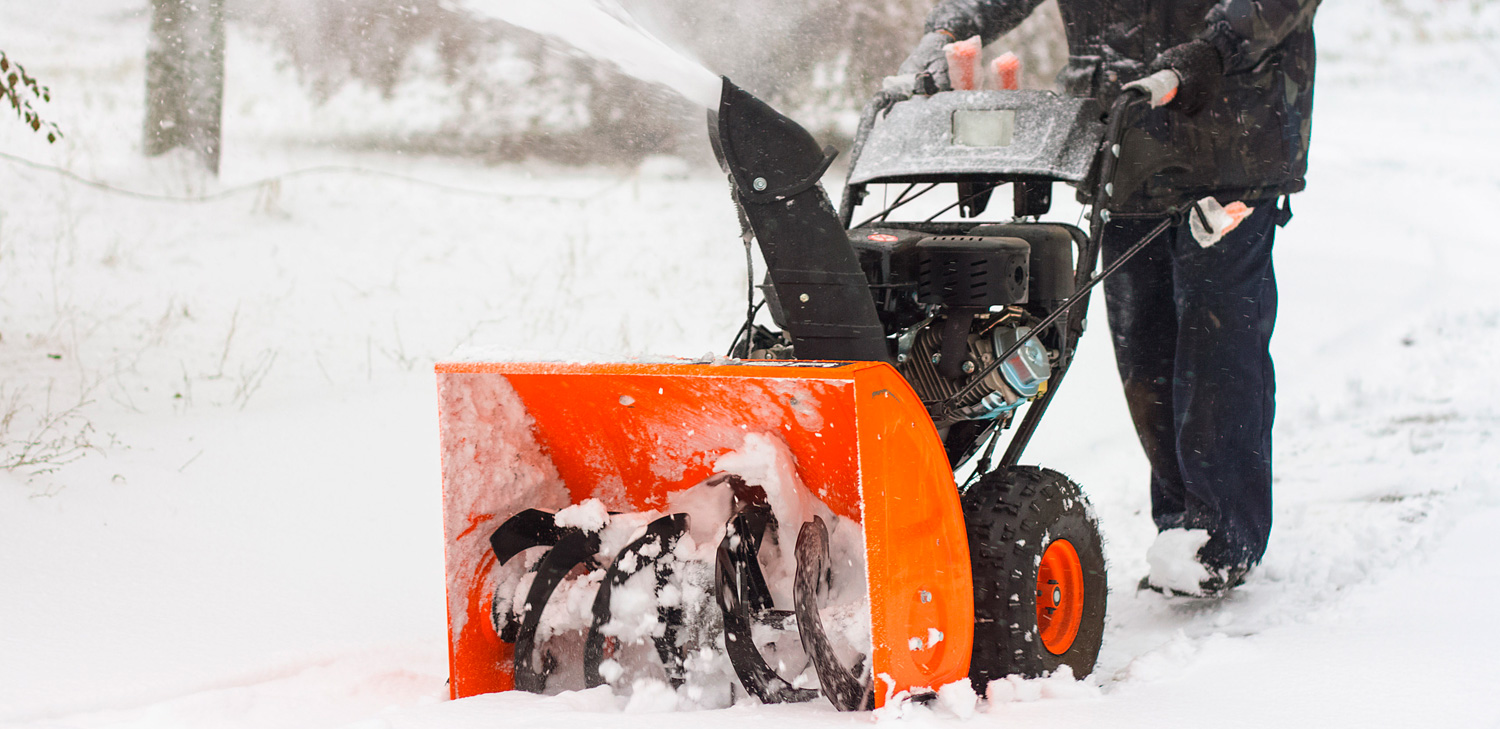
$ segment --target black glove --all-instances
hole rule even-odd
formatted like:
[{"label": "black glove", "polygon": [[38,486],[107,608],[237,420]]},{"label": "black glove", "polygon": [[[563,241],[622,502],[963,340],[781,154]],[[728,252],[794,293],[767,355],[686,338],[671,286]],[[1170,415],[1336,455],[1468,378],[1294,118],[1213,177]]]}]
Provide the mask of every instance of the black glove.
[{"label": "black glove", "polygon": [[[920,94],[928,94],[951,89],[946,54],[943,47],[954,41],[953,36],[945,31],[936,31],[925,34],[910,55],[901,65],[898,71],[899,75],[914,74],[918,76],[915,91]],[[921,77],[924,73],[931,77],[932,85],[926,88]]]},{"label": "black glove", "polygon": [[1162,52],[1150,65],[1148,71],[1154,73],[1163,70],[1172,70],[1177,74],[1179,81],[1176,96],[1165,105],[1190,116],[1201,110],[1218,91],[1224,72],[1224,63],[1219,51],[1206,40],[1198,39],[1172,47]]}]

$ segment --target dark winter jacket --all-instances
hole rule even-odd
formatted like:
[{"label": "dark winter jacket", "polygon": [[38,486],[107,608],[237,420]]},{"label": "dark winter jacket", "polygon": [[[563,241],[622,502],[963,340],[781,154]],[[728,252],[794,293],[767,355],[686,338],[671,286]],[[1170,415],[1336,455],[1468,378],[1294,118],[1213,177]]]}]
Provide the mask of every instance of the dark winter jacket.
[{"label": "dark winter jacket", "polygon": [[[1223,201],[1267,198],[1304,189],[1310,134],[1315,57],[1312,18],[1320,0],[1058,0],[1070,49],[1069,63],[1060,75],[1066,93],[1094,97],[1107,106],[1123,85],[1145,75],[1147,66],[1161,51],[1199,37],[1210,41],[1224,57],[1226,74],[1216,96],[1199,113],[1190,117],[1166,108],[1147,111],[1127,134],[1115,189],[1132,192],[1117,212],[1157,212],[1185,201],[1212,194]],[[928,16],[927,31],[946,30],[959,40],[977,35],[987,44],[1018,25],[1042,0],[943,0]]]}]

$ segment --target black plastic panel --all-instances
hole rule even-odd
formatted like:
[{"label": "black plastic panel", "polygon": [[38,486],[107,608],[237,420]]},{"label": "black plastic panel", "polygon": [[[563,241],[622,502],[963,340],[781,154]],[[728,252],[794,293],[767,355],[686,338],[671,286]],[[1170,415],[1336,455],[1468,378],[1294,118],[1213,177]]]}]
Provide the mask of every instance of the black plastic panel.
[{"label": "black plastic panel", "polygon": [[1026,241],[1018,238],[965,236],[935,236],[921,240],[916,247],[917,271],[917,298],[923,304],[944,304],[950,307],[968,309],[982,309],[1026,302],[1030,248]]},{"label": "black plastic panel", "polygon": [[1074,288],[1074,270],[1073,253],[1075,241],[1074,229],[1067,225],[1046,223],[979,225],[970,231],[972,235],[1013,237],[1025,240],[1031,245],[1029,298],[1032,303],[1061,301],[1072,295]]}]

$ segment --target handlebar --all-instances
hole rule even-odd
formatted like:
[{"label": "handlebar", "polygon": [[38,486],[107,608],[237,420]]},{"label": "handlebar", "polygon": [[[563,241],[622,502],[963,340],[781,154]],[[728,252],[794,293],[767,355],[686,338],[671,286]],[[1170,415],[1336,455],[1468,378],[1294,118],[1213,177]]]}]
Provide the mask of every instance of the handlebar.
[{"label": "handlebar", "polygon": [[1142,91],[1149,97],[1151,107],[1156,108],[1171,102],[1176,96],[1181,80],[1177,72],[1170,69],[1165,69],[1125,85],[1121,91]]}]

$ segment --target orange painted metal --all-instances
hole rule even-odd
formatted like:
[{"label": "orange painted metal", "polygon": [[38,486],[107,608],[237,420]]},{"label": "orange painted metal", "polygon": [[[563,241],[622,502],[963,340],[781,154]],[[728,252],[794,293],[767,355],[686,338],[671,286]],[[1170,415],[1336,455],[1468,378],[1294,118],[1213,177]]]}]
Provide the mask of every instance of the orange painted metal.
[{"label": "orange painted metal", "polygon": [[1038,566],[1037,587],[1037,624],[1043,644],[1051,654],[1061,655],[1071,647],[1078,634],[1082,619],[1084,600],[1083,571],[1077,551],[1068,540],[1059,539],[1049,543]]},{"label": "orange painted metal", "polygon": [[794,456],[799,479],[835,513],[862,523],[865,533],[877,706],[896,691],[943,685],[967,676],[973,634],[972,585],[962,512],[942,445],[922,404],[899,373],[883,363],[754,362],[730,364],[677,362],[669,363],[446,363],[438,365],[448,571],[451,691],[454,698],[512,688],[510,647],[496,637],[488,614],[495,559],[488,552],[488,536],[505,519],[523,508],[555,509],[596,497],[612,510],[664,509],[669,492],[690,488],[712,474],[717,458],[741,447],[748,433],[780,437]]}]

